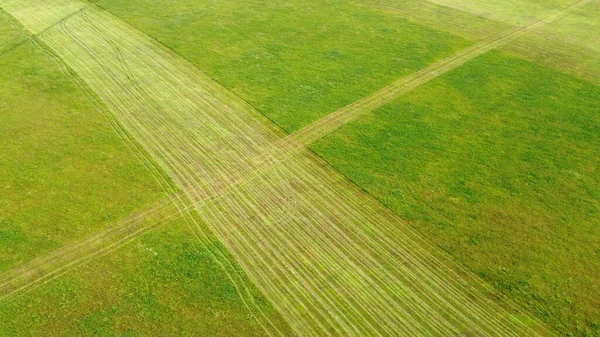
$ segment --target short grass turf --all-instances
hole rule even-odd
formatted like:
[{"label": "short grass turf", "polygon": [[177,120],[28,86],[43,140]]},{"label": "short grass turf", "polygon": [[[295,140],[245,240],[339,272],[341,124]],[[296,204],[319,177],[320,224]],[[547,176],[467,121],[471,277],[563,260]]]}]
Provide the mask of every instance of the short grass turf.
[{"label": "short grass turf", "polygon": [[[28,293],[15,298],[10,302],[0,304],[0,337],[112,336],[265,336],[265,332],[241,300],[229,278],[211,256],[211,252],[190,233],[182,217],[156,230],[140,237],[119,250],[81,267]],[[279,329],[287,335],[293,334],[284,320],[256,289],[252,288],[258,305]]]},{"label": "short grass turf", "polygon": [[346,1],[332,0],[243,1],[235,0],[212,1],[202,0],[180,0],[165,2],[145,0],[126,1],[122,0],[98,0],[97,4],[173,49],[228,88],[244,98],[286,131],[291,132],[333,111],[357,100],[400,78],[470,45],[466,40],[363,6]]},{"label": "short grass turf", "polygon": [[22,43],[27,40],[27,37],[21,29],[15,25],[13,21],[10,20],[9,16],[0,9],[0,57],[5,54],[8,53]]},{"label": "short grass turf", "polygon": [[471,0],[430,0],[422,2],[431,2],[451,8],[455,8],[466,12],[477,13],[477,15],[491,18],[496,20],[518,25],[546,14],[555,9],[564,6],[573,2],[573,0],[487,0],[483,1]]},{"label": "short grass turf", "polygon": [[418,89],[312,145],[311,148],[360,186],[409,221],[422,234],[491,284],[563,334],[581,336],[600,336],[600,87],[533,63],[498,52],[491,52]]},{"label": "short grass turf", "polygon": [[[522,25],[535,18],[548,14],[553,10],[573,2],[568,0],[540,1],[481,1],[433,0],[429,1],[419,0],[356,0],[361,3],[388,13],[392,14],[475,41],[480,41],[500,33],[517,25]],[[543,25],[527,32],[515,41],[504,46],[501,49],[600,85],[600,2],[592,1],[580,8],[570,11],[550,24]]]},{"label": "short grass turf", "polygon": [[39,48],[28,42],[0,57],[0,273],[61,246],[65,243],[86,236],[163,197],[162,189],[144,165],[128,148],[105,117],[83,94],[68,75],[64,73],[56,62]]}]

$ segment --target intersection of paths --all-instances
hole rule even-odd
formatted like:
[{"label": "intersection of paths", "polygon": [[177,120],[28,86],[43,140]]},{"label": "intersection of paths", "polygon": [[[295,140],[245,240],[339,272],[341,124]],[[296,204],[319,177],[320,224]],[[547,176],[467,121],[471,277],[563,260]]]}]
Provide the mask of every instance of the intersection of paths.
[{"label": "intersection of paths", "polygon": [[[22,0],[1,0],[0,5],[74,70],[100,98],[110,114],[128,134],[132,136],[177,184],[182,191],[177,197],[196,210],[214,233],[222,240],[257,285],[299,335],[447,335],[465,333],[488,335],[533,335],[546,332],[537,323],[507,311],[488,299],[489,290],[475,278],[457,267],[414,234],[407,225],[350,183],[309,151],[293,135],[286,138],[256,111],[169,50],[105,12],[83,2],[67,0],[40,1]],[[498,44],[494,42],[461,55],[451,67],[433,68],[420,80],[437,77]],[[565,7],[535,24],[541,24],[569,9]],[[334,125],[339,128],[347,120],[339,119]],[[398,94],[395,88],[386,99]]]}]

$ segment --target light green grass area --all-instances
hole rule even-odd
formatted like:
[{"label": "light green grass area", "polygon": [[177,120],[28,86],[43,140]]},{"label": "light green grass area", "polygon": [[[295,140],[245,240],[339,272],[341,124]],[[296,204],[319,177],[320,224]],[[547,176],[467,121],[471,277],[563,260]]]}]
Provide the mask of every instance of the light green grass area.
[{"label": "light green grass area", "polygon": [[176,0],[168,3],[144,0],[129,1],[115,0],[99,0],[98,4],[139,29],[155,37],[182,55],[218,81],[251,103],[260,111],[288,132],[293,131],[388,84],[468,45],[463,39],[410,22],[396,16],[344,1],[331,0],[249,1],[228,0],[218,1]]},{"label": "light green grass area", "polygon": [[398,15],[414,22],[418,22],[474,41],[480,41],[498,34],[513,27],[511,24],[503,22],[455,8],[442,5],[430,1],[416,0],[356,0],[357,2],[366,6],[374,8],[392,15]]},{"label": "light green grass area", "polygon": [[600,174],[600,87],[521,59],[493,51],[420,88],[314,144],[311,148],[352,180],[409,221],[422,234],[509,297],[522,305],[561,333],[580,336],[600,334]]},{"label": "light green grass area", "polygon": [[600,53],[600,3],[597,1],[592,1],[586,5],[570,13],[553,24],[541,28],[548,32],[549,37],[556,37],[568,39],[572,43],[579,46],[591,49]]},{"label": "light green grass area", "polygon": [[552,24],[543,26],[522,37],[504,49],[507,51],[518,54],[542,64],[559,69],[573,75],[600,85],[600,2],[592,1],[586,5],[568,14]]},{"label": "light green grass area", "polygon": [[[96,260],[60,278],[0,306],[0,335],[5,337],[44,336],[54,337],[61,336],[264,336],[265,332],[240,299],[233,284],[223,270],[211,257],[211,252],[188,231],[182,217],[152,232],[145,234],[118,251]],[[291,336],[289,328],[272,306],[254,289],[250,289],[258,300],[258,306],[277,327]]]},{"label": "light green grass area", "polygon": [[163,194],[162,189],[144,165],[128,148],[105,117],[84,95],[54,60],[31,42],[27,43],[0,57],[0,157],[0,273],[61,246],[67,242],[84,237],[161,198]]},{"label": "light green grass area", "polygon": [[477,13],[478,15],[502,22],[518,25],[522,24],[528,21],[545,14],[551,10],[573,2],[573,0],[487,0],[483,1],[471,0],[428,0],[429,2],[471,13]]},{"label": "light green grass area", "polygon": [[[358,2],[384,12],[420,23],[475,41],[480,41],[500,33],[517,25],[523,25],[529,20],[545,15],[553,10],[573,2],[565,0],[547,1],[498,1],[446,0],[357,0]],[[503,50],[560,70],[600,85],[600,3],[593,1],[580,8],[571,11],[556,21],[529,31],[512,43],[502,47]]]}]

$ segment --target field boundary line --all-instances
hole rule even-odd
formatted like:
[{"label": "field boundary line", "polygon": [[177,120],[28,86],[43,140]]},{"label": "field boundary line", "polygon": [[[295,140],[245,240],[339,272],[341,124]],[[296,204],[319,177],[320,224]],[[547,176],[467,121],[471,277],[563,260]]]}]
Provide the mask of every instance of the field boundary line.
[{"label": "field boundary line", "polygon": [[161,226],[178,215],[174,205],[167,199],[163,199],[151,206],[127,216],[116,224],[112,225],[85,238],[65,245],[44,255],[38,257],[24,264],[9,270],[0,274],[0,303],[6,302],[19,293],[30,291],[43,284],[60,276],[75,267],[80,265],[93,258],[103,256],[115,250],[143,234],[155,229]]},{"label": "field boundary line", "polygon": [[526,24],[507,30],[463,50],[451,56],[438,61],[429,66],[410,75],[402,78],[383,88],[367,96],[321,118],[287,136],[296,140],[300,143],[306,145],[314,142],[334,132],[345,125],[354,121],[363,115],[373,111],[393,101],[403,95],[453,70],[478,57],[505,44],[512,42],[525,32],[556,20],[569,12],[585,5],[594,0],[578,0],[554,10],[544,15],[530,21]]},{"label": "field boundary line", "polygon": [[[86,10],[96,5],[100,10],[113,15],[100,6],[90,3],[89,5],[65,16],[38,33],[31,34],[18,22],[13,22],[13,17],[1,8],[2,13],[9,16],[8,20],[19,27],[26,40],[13,47],[9,52],[29,42],[53,59],[59,67],[74,83],[82,93],[104,116],[135,157],[142,162],[165,192],[166,197],[153,204],[124,218],[115,225],[111,225],[94,233],[87,237],[73,241],[23,264],[14,267],[0,274],[0,304],[9,301],[17,295],[27,293],[65,274],[71,270],[89,261],[112,253],[138,237],[164,225],[166,221],[181,215],[192,235],[208,249],[213,260],[222,270],[235,288],[241,300],[269,336],[284,335],[258,306],[246,274],[242,275],[232,262],[232,258],[213,242],[206,232],[211,230],[203,226],[195,213],[193,203],[205,203],[215,198],[219,198],[233,187],[244,183],[246,179],[236,179],[223,192],[197,200],[191,200],[181,191],[147,151],[128,131],[96,94],[65,61],[46,45],[40,37],[51,29],[63,24],[70,18],[80,14],[85,14]],[[160,217],[146,216],[135,223],[129,224],[131,218],[155,212],[158,207],[168,207],[165,203],[172,203],[172,211]],[[184,57],[189,66],[196,68],[203,76],[220,85],[218,82],[196,67]],[[166,45],[159,43],[168,52],[183,57]],[[149,35],[156,43],[160,41]]]}]

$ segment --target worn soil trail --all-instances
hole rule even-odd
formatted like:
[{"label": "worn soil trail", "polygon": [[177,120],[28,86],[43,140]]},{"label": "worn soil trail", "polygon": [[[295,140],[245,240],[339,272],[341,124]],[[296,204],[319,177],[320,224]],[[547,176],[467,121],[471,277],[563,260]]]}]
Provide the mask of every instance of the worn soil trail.
[{"label": "worn soil trail", "polygon": [[[541,325],[511,309],[500,306],[491,299],[495,294],[474,276],[458,267],[415,234],[410,227],[301,145],[350,121],[343,112],[354,118],[418,83],[424,83],[490,49],[526,29],[511,32],[450,58],[393,85],[307,129],[287,138],[255,110],[174,53],[102,10],[78,1],[0,0],[0,6],[18,20],[73,69],[100,98],[116,121],[180,187],[186,200],[210,227],[202,227],[199,221],[193,221],[198,238],[216,235],[228,248],[263,293],[284,316],[298,335],[327,336],[447,335],[468,334],[492,336],[530,336],[547,333]],[[91,245],[117,242],[125,229],[99,236],[114,238],[93,240]],[[58,269],[59,257],[36,262],[44,270]],[[564,8],[530,26],[546,23],[570,8]],[[37,268],[31,267],[16,274],[25,279]],[[264,323],[267,331],[276,335],[269,323]],[[1,278],[12,284],[14,276]]]}]

